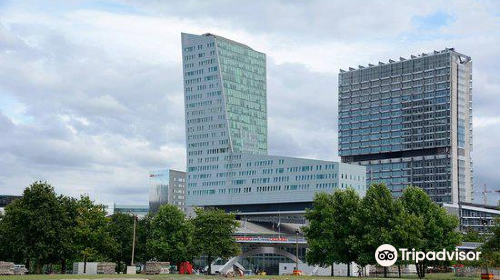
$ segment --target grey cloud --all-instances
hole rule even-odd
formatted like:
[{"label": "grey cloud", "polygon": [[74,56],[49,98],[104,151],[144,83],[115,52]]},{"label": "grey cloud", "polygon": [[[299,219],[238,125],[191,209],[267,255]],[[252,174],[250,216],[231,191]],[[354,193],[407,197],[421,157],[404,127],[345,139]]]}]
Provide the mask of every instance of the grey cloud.
[{"label": "grey cloud", "polygon": [[[182,77],[178,65],[149,64],[132,58],[125,61],[117,61],[98,49],[69,41],[63,33],[38,26],[31,32],[32,25],[18,23],[6,28],[1,24],[0,35],[0,76],[4,77],[0,82],[2,93],[11,96],[26,107],[25,114],[33,120],[16,124],[7,116],[0,114],[0,130],[3,134],[0,143],[0,179],[2,192],[20,193],[25,186],[36,180],[47,180],[58,185],[62,192],[77,195],[80,188],[74,185],[79,181],[89,179],[85,174],[89,172],[98,179],[93,187],[84,182],[85,187],[80,190],[92,192],[100,188],[115,190],[97,198],[103,200],[133,201],[138,193],[116,191],[121,189],[147,189],[147,170],[161,168],[184,168],[183,149],[184,143]],[[33,36],[38,37],[37,44],[28,45],[25,41]],[[137,176],[134,180],[121,180],[133,173]],[[168,146],[167,152],[160,152],[162,146]]]},{"label": "grey cloud", "polygon": [[271,61],[268,65],[268,88],[269,148],[271,154],[304,157],[310,157],[320,159],[334,159],[337,155],[336,147],[337,113],[337,79],[336,75],[311,72],[302,65],[289,63],[277,65]]},{"label": "grey cloud", "polygon": [[[119,2],[129,4],[142,11],[150,13],[172,16],[182,18],[194,18],[204,22],[220,21],[229,29],[244,29],[254,33],[263,33],[272,35],[285,36],[301,41],[305,38],[322,41],[332,38],[341,39],[357,39],[368,40],[388,37],[401,34],[412,27],[412,15],[424,15],[431,12],[433,8],[437,6],[435,3],[418,1],[350,1],[346,0],[338,1],[270,1],[263,0],[251,1],[232,1],[228,0],[216,1],[197,1],[193,0],[181,1],[171,1],[167,4],[162,1],[153,0],[137,2],[124,0]],[[383,30],[383,32],[373,32],[373,30]]]},{"label": "grey cloud", "polygon": [[[104,26],[105,30],[88,30],[78,17],[65,17],[67,11],[81,10],[81,6],[69,4],[55,15],[43,10],[29,9],[38,19],[32,21],[25,9],[9,10],[7,6],[0,6],[0,94],[11,96],[24,106],[28,120],[14,120],[12,116],[0,115],[0,193],[20,193],[23,187],[35,180],[49,180],[60,191],[75,196],[85,191],[102,201],[122,203],[144,203],[147,199],[147,171],[159,168],[185,168],[184,116],[181,61],[166,62],[160,53],[148,53],[148,62],[135,54],[126,55],[129,46],[106,47],[111,43],[103,34],[114,34],[112,23],[92,26]],[[177,32],[215,28],[230,33],[245,34],[268,41],[263,45],[268,47],[268,80],[269,146],[271,154],[328,159],[337,159],[337,68],[364,65],[421,51],[452,47],[474,58],[474,114],[483,118],[498,117],[499,59],[498,2],[423,1],[308,1],[168,1],[115,1],[124,5],[123,13],[105,10],[106,5],[84,8],[104,10],[99,21],[106,22],[108,14],[116,17],[137,11],[135,21],[154,19],[155,24],[165,18],[179,23]],[[475,146],[474,159],[476,184],[498,185],[499,179],[496,168],[499,151],[495,138],[500,137],[500,128],[496,125],[475,130]],[[415,24],[413,18],[426,16],[442,10],[453,18],[449,24],[431,32]],[[330,71],[318,72],[308,60],[315,55],[314,50],[338,58]],[[269,54],[277,49],[292,54],[300,46],[312,51],[297,59],[300,63],[279,63]],[[168,40],[168,49],[179,49],[179,36]],[[108,50],[118,48],[122,56],[116,56]],[[75,40],[83,34],[90,42]],[[154,36],[163,37],[161,27]],[[258,42],[244,41],[250,46]]]}]

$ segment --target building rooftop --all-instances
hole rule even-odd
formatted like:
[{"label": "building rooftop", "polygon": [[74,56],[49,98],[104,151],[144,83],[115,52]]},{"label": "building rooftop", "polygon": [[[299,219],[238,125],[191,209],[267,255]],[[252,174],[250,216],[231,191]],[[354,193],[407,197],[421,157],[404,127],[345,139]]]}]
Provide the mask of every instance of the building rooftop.
[{"label": "building rooftop", "polygon": [[[475,203],[461,202],[461,204],[462,208],[466,209],[470,209],[474,210],[475,209],[481,211],[485,211],[493,213],[497,213],[500,214],[500,207],[492,205],[487,205]],[[444,203],[443,205],[444,207],[448,207],[459,208],[459,205],[456,203],[453,204],[449,203]]]},{"label": "building rooftop", "polygon": [[254,51],[259,53],[263,54],[265,53],[256,50],[245,44],[229,39],[222,36],[217,35],[212,33],[204,33],[206,34],[202,34],[202,36],[210,36],[224,40],[230,42],[234,44],[236,44]]},{"label": "building rooftop", "polygon": [[470,57],[457,52],[456,52],[454,48],[445,48],[444,50],[429,52],[431,53],[423,53],[416,55],[411,55],[410,58],[406,58],[400,57],[398,62],[391,59],[386,63],[382,62],[379,61],[377,65],[372,64],[368,64],[368,66],[365,66],[359,65],[357,69],[349,66],[349,70],[345,71],[347,70],[340,69],[341,74],[342,73],[355,71],[368,68],[380,66],[388,64],[399,63],[403,62],[404,61],[418,59],[426,56],[430,56],[451,52],[458,54],[461,58],[465,59],[466,61],[471,59]]}]

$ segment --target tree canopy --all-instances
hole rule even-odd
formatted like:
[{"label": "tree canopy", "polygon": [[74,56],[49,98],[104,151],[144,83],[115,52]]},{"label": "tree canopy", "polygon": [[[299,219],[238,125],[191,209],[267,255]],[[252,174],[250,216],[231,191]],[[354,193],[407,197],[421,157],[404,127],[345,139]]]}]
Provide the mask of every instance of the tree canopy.
[{"label": "tree canopy", "polygon": [[82,256],[84,263],[84,272],[86,268],[86,262],[90,260],[104,260],[108,259],[107,257],[117,250],[117,245],[111,237],[108,231],[108,226],[110,219],[106,215],[103,205],[96,204],[87,196],[82,196],[77,203],[76,232],[77,249],[79,254]]},{"label": "tree canopy", "polygon": [[222,210],[216,209],[208,209],[206,210],[199,208],[195,210],[196,216],[192,221],[194,230],[193,235],[193,247],[195,250],[197,256],[207,256],[208,268],[208,273],[211,274],[211,264],[214,258],[220,257],[225,259],[236,255],[240,252],[240,248],[233,236],[237,228],[238,224],[233,214],[226,213]]},{"label": "tree canopy", "polygon": [[383,244],[391,244],[393,240],[393,236],[392,231],[396,226],[398,219],[399,209],[397,209],[390,191],[384,184],[372,184],[368,189],[365,196],[361,201],[359,211],[353,215],[357,225],[357,236],[355,246],[359,254],[358,263],[363,265],[376,263],[374,253],[379,246]]},{"label": "tree canopy", "polygon": [[166,204],[161,206],[151,222],[151,235],[147,242],[147,246],[149,251],[149,255],[153,258],[164,261],[169,261],[176,264],[185,261],[190,261],[192,258],[192,250],[190,250],[190,246],[192,246],[192,233],[193,229],[191,224],[187,222],[184,214],[178,207]]},{"label": "tree canopy", "polygon": [[4,248],[4,254],[10,255],[12,259],[29,265],[34,263],[36,273],[40,273],[44,264],[55,262],[59,257],[59,248],[64,245],[65,226],[64,222],[65,218],[65,213],[59,203],[58,199],[52,186],[46,183],[40,182],[35,182],[24,190],[22,197],[15,200],[5,208],[5,215],[1,221],[0,230],[1,242]]},{"label": "tree canopy", "polygon": [[116,250],[113,250],[110,255],[111,260],[117,263],[117,271],[121,272],[125,271],[127,265],[131,263],[132,246],[133,232],[133,226],[135,217],[131,215],[122,213],[114,213],[110,218],[110,222],[108,226],[108,231],[110,235],[116,245]]},{"label": "tree canopy", "polygon": [[[418,218],[423,225],[422,229],[419,232],[419,242],[415,242],[415,244],[411,247],[423,252],[444,250],[443,249],[452,251],[461,241],[461,234],[456,230],[459,224],[458,218],[447,213],[445,209],[434,203],[426,193],[420,188],[409,186],[403,193],[400,199],[405,210],[410,214]],[[419,277],[424,277],[427,263],[423,261],[418,263],[417,270]]]},{"label": "tree canopy", "polygon": [[[313,207],[305,213],[310,224],[304,229],[310,250],[307,254],[307,259],[309,263],[325,266],[336,262],[349,263],[354,261],[363,266],[369,264],[376,264],[374,253],[381,244],[390,244],[398,248],[414,248],[420,251],[438,251],[443,249],[454,250],[460,241],[460,235],[457,231],[458,219],[447,213],[445,209],[434,203],[424,191],[416,187],[407,187],[400,198],[394,199],[389,189],[383,184],[372,184],[368,189],[365,196],[361,200],[353,189],[337,190],[331,194],[321,193],[315,196]],[[419,276],[424,277],[427,264],[423,262],[419,262],[417,267]],[[400,259],[397,264],[404,264]]]},{"label": "tree canopy", "polygon": [[356,238],[355,233],[358,226],[352,214],[359,212],[360,200],[359,195],[352,189],[345,190],[337,190],[332,194],[321,193],[316,196],[314,202],[314,207],[306,212],[306,217],[310,222],[309,226],[304,228],[305,235],[310,245],[310,249],[307,254],[307,259],[308,263],[322,265],[337,263],[344,263],[348,264],[348,274],[350,274],[350,263],[357,260],[358,254],[352,245]]}]

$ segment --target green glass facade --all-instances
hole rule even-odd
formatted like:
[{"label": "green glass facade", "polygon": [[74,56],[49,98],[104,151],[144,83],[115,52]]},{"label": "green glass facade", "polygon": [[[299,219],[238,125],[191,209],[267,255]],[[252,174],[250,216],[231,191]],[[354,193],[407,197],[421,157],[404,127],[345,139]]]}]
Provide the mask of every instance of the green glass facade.
[{"label": "green glass facade", "polygon": [[267,154],[267,115],[266,92],[266,59],[265,54],[255,51],[247,46],[220,37],[216,37],[216,42],[224,95],[226,99],[225,106],[233,152],[241,152],[257,154]]}]

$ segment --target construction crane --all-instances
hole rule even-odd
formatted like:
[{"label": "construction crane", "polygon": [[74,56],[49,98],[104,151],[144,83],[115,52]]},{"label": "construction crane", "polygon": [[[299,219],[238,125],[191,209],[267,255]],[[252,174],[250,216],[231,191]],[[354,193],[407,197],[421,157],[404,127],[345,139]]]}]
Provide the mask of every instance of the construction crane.
[{"label": "construction crane", "polygon": [[[489,190],[487,190],[487,185],[485,184],[483,184],[483,190],[481,191],[475,191],[475,193],[482,193],[483,197],[483,204],[486,205],[487,205],[487,194],[492,193],[493,193],[493,191]],[[494,192],[500,192],[500,190],[495,190]]]}]

